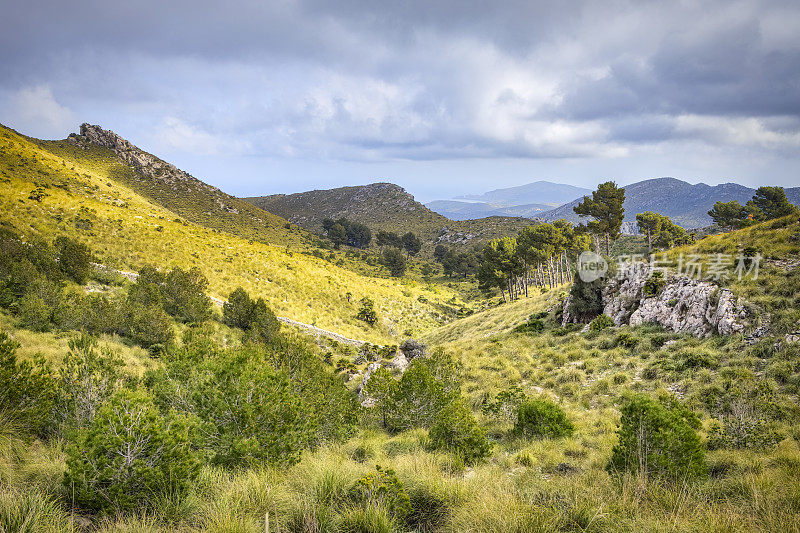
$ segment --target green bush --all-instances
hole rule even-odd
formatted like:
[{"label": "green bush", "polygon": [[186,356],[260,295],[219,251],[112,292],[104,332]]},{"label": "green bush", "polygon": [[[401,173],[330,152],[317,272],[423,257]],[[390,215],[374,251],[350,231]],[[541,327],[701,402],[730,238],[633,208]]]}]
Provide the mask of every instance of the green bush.
[{"label": "green bush", "polygon": [[636,347],[639,343],[639,339],[634,336],[630,333],[626,332],[623,332],[617,335],[614,342],[616,346],[621,346],[628,349],[632,349]]},{"label": "green bush", "polygon": [[612,319],[605,314],[601,314],[594,319],[590,324],[589,330],[593,331],[601,331],[615,325]]},{"label": "green bush", "polygon": [[653,297],[659,294],[666,284],[666,280],[664,279],[663,272],[659,271],[655,271],[646,281],[643,287],[643,294],[647,297]]},{"label": "green bush", "polygon": [[78,437],[77,441],[68,446],[64,483],[78,504],[88,509],[106,511],[129,511],[152,508],[160,495],[182,495],[198,475],[200,464],[190,445],[190,435],[195,428],[188,418],[172,413],[165,417],[161,415],[149,396],[141,392],[120,391],[101,410],[88,429]]},{"label": "green bush", "polygon": [[558,438],[572,435],[574,427],[561,407],[550,401],[542,399],[527,400],[519,406],[516,423],[514,427],[515,433],[528,437],[549,438]]},{"label": "green bush", "polygon": [[362,298],[360,307],[358,312],[356,318],[363,321],[372,326],[374,326],[378,321],[377,313],[376,313],[373,300],[367,297]]},{"label": "green bush", "polygon": [[122,333],[145,348],[162,347],[172,342],[175,336],[173,322],[163,309],[157,306],[146,306],[136,302],[128,302],[122,313],[122,323],[120,329]]},{"label": "green bush", "polygon": [[623,406],[620,426],[617,432],[619,443],[613,447],[609,470],[619,472],[628,471],[649,477],[662,478],[678,481],[696,478],[706,474],[705,453],[699,437],[693,428],[699,425],[697,418],[690,412],[680,406],[673,400],[663,403],[645,395],[635,395]]},{"label": "green bush", "polygon": [[91,251],[86,245],[66,237],[62,236],[57,238],[54,243],[57,250],[57,254],[59,267],[65,276],[79,284],[85,283],[89,276],[90,272],[92,256]]},{"label": "green bush", "polygon": [[59,387],[59,396],[57,411],[60,421],[70,427],[85,427],[93,421],[102,404],[108,400],[122,386],[124,362],[118,355],[106,348],[99,350],[96,339],[84,334],[69,341],[68,350],[58,371]]},{"label": "green bush", "polygon": [[491,449],[484,429],[480,427],[469,409],[460,402],[453,402],[440,413],[436,422],[431,428],[429,434],[431,449],[447,451],[457,456],[466,464],[473,464],[482,460],[490,455]]},{"label": "green bush", "polygon": [[243,288],[239,287],[230,294],[228,301],[223,304],[223,320],[228,326],[241,328],[246,331],[248,339],[259,342],[270,342],[280,330],[280,324],[273,312],[267,305],[263,298],[252,300]]},{"label": "green bush", "polygon": [[410,499],[404,488],[402,483],[392,469],[383,469],[380,465],[376,465],[376,470],[364,476],[357,481],[350,490],[350,498],[367,508],[381,508],[387,511],[390,517],[399,522],[404,521],[411,511]]},{"label": "green bush", "polygon": [[517,386],[513,386],[498,393],[493,400],[484,402],[482,409],[483,413],[501,420],[510,422],[516,419],[519,406],[526,400],[526,395],[522,389]]},{"label": "green bush", "polygon": [[241,287],[239,287],[229,294],[227,301],[223,305],[223,322],[229,326],[239,328],[244,330],[250,327],[253,317],[253,303],[248,293]]},{"label": "green bush", "polygon": [[52,368],[39,357],[33,363],[26,361],[17,361],[16,352],[19,345],[10,339],[6,333],[0,331],[0,411],[23,427],[33,435],[41,435],[51,426],[53,409],[57,398],[57,383]]},{"label": "green bush", "polygon": [[570,298],[568,308],[568,312],[576,321],[584,323],[589,321],[603,312],[602,296],[602,291],[604,284],[603,278],[590,282],[585,282],[576,274],[569,294]]}]

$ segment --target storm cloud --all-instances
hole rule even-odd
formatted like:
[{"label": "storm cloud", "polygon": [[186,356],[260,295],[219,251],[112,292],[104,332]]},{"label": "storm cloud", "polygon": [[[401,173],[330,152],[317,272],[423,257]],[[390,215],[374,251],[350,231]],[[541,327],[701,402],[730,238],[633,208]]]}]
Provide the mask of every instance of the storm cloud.
[{"label": "storm cloud", "polygon": [[[327,185],[384,177],[435,196],[429,176],[436,174],[442,192],[457,182],[464,186],[463,161],[493,162],[507,184],[557,176],[585,185],[612,171],[622,180],[671,174],[684,179],[798,184],[800,131],[800,6],[795,2],[746,1],[670,2],[563,2],[415,1],[396,2],[284,0],[270,2],[146,1],[119,3],[93,0],[59,1],[6,2],[0,22],[0,122],[32,135],[62,138],[84,120],[102,124],[148,149],[176,159],[233,192],[264,193],[291,190],[327,170]],[[477,186],[484,180],[475,172],[467,177]],[[229,171],[222,177],[220,159],[224,158]],[[248,158],[265,161],[260,171]],[[680,165],[669,163],[673,154],[680,154]]]}]

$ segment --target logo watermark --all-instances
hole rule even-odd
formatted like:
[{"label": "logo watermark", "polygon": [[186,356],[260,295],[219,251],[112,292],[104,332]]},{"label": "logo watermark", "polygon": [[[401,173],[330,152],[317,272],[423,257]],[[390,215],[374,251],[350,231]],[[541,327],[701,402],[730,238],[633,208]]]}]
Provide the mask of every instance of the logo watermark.
[{"label": "logo watermark", "polygon": [[714,254],[686,254],[682,253],[670,258],[666,253],[649,255],[637,254],[621,255],[616,258],[617,266],[617,279],[622,279],[631,271],[638,273],[646,272],[648,277],[659,271],[666,277],[670,272],[680,276],[698,280],[705,279],[712,279],[716,281],[725,281],[734,279],[741,280],[746,278],[754,280],[758,279],[760,265],[763,258],[760,253],[750,256],[718,253]]},{"label": "logo watermark", "polygon": [[600,255],[591,251],[583,251],[578,258],[578,274],[581,280],[587,283],[590,283],[605,276],[608,270],[608,262]]}]

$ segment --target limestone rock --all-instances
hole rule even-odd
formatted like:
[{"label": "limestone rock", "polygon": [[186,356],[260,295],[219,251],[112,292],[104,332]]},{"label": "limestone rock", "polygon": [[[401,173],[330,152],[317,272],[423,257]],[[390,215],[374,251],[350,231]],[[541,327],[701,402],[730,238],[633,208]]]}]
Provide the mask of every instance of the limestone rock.
[{"label": "limestone rock", "polygon": [[[715,333],[729,335],[745,330],[747,316],[743,301],[737,299],[729,289],[721,288],[712,282],[680,276],[666,277],[664,287],[654,296],[644,295],[644,287],[652,271],[645,263],[637,268],[624,271],[620,277],[609,280],[602,292],[603,312],[612,319],[616,325],[656,323],[671,331],[691,334],[698,337],[705,337]],[[564,302],[564,325],[572,321],[568,313],[569,297]]]}]

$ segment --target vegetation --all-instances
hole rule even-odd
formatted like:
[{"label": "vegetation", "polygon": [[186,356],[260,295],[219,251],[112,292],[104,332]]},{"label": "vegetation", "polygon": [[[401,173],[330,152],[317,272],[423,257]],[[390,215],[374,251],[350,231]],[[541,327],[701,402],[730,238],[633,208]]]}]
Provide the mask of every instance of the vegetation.
[{"label": "vegetation", "polygon": [[573,208],[574,212],[582,217],[591,217],[595,220],[589,222],[586,226],[587,230],[596,236],[605,240],[606,248],[606,255],[610,255],[611,242],[618,237],[624,217],[624,209],[623,205],[625,197],[624,188],[618,188],[614,182],[610,181],[599,185],[596,191],[592,192],[592,197],[585,196],[582,202]]},{"label": "vegetation", "polygon": [[665,405],[646,396],[638,395],[628,400],[621,410],[621,424],[618,432],[619,442],[613,449],[609,468],[615,471],[631,471],[646,477],[665,477],[677,482],[706,474],[704,450],[695,429],[699,426],[699,421],[695,415],[672,401]]},{"label": "vegetation", "polygon": [[567,417],[564,411],[557,405],[547,400],[537,399],[526,401],[518,406],[517,413],[518,417],[514,427],[515,432],[526,437],[545,438],[558,438],[572,435],[574,427]]}]

